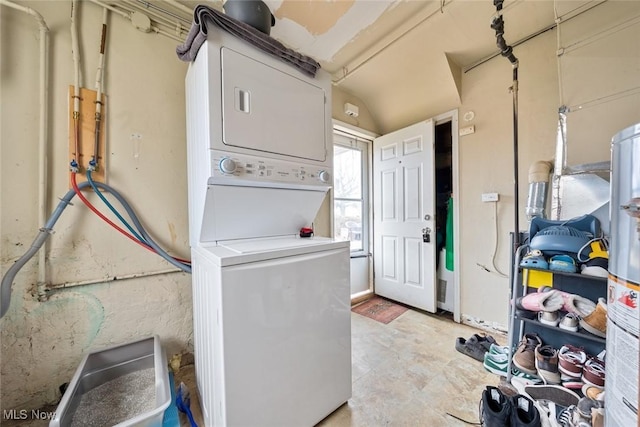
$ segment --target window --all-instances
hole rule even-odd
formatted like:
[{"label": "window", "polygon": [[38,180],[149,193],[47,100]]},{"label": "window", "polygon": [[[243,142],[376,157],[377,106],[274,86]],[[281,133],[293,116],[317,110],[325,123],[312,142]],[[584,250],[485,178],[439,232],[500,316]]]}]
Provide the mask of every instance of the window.
[{"label": "window", "polygon": [[352,136],[348,136],[340,133],[334,133],[334,228],[336,237],[351,241],[351,255],[364,254],[368,253],[368,188],[367,184],[368,144]]}]

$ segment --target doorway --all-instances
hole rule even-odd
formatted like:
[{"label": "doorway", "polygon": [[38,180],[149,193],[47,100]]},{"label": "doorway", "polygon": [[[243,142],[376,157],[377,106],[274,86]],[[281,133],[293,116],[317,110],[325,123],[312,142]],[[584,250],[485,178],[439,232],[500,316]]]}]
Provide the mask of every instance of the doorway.
[{"label": "doorway", "polygon": [[453,273],[454,269],[453,254],[453,171],[452,165],[453,149],[452,126],[451,121],[436,123],[434,131],[434,187],[436,210],[436,232],[437,250],[436,258],[437,308],[453,313],[454,309]]},{"label": "doorway", "polygon": [[373,141],[373,186],[374,224],[373,241],[374,287],[375,293],[429,312],[444,310],[452,313],[455,321],[460,322],[459,304],[458,256],[455,250],[457,238],[458,208],[454,202],[458,187],[457,166],[457,131],[458,127],[457,109],[377,138]]}]

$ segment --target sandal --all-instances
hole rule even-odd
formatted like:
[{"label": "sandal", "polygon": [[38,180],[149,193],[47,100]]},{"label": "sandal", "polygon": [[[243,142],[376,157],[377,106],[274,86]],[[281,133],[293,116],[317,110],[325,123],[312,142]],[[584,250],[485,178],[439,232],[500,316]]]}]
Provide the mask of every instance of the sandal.
[{"label": "sandal", "polygon": [[479,361],[484,361],[484,356],[489,350],[492,343],[497,344],[494,338],[490,336],[482,336],[475,334],[466,340],[459,336],[456,341],[455,347],[457,351]]}]

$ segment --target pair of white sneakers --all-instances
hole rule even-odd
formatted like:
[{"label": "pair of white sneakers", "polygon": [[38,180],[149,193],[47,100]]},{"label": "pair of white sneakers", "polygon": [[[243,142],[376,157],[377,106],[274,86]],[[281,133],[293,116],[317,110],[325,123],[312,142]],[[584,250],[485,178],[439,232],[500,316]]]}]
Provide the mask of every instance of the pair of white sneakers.
[{"label": "pair of white sneakers", "polygon": [[538,312],[538,320],[542,323],[551,326],[559,327],[561,329],[570,331],[577,332],[579,327],[579,323],[580,317],[573,313],[567,313],[561,318],[559,311],[550,312],[546,311]]}]

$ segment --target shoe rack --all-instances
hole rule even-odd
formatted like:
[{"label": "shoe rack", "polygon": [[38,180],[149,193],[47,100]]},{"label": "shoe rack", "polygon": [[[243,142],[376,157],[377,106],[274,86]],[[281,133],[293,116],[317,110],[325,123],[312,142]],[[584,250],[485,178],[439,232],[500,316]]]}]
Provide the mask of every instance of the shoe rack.
[{"label": "shoe rack", "polygon": [[[583,348],[586,353],[595,356],[605,349],[606,345],[605,339],[590,333],[580,327],[577,332],[562,329],[558,326],[547,325],[539,322],[537,318],[531,319],[517,315],[515,304],[516,299],[528,293],[537,292],[540,285],[553,286],[551,288],[582,296],[596,303],[601,296],[606,299],[607,287],[607,279],[578,273],[569,273],[529,268],[525,269],[520,267],[521,256],[529,251],[526,245],[519,248],[512,260],[512,280],[510,316],[509,344],[513,354],[519,342],[525,334],[534,333],[538,335],[545,345],[550,345],[559,350],[564,345],[569,344]],[[511,380],[511,360],[510,358],[508,371],[509,375],[507,379]],[[531,279],[536,276],[536,280]]]}]

